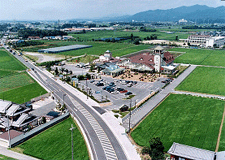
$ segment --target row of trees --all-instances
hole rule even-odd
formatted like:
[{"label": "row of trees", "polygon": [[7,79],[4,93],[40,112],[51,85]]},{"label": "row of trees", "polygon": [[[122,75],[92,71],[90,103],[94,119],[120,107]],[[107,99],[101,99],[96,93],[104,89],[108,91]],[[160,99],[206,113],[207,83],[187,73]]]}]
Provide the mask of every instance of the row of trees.
[{"label": "row of trees", "polygon": [[56,30],[45,30],[35,29],[28,28],[24,29],[20,29],[18,32],[18,36],[20,37],[27,38],[30,36],[40,36],[38,37],[42,38],[46,36],[60,36],[67,35],[67,33],[62,31]]}]

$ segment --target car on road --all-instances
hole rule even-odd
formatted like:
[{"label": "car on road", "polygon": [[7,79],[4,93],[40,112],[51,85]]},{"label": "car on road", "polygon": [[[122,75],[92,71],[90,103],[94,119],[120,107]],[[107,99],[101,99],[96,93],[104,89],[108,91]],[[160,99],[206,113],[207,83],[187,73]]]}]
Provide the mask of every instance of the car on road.
[{"label": "car on road", "polygon": [[126,92],[125,95],[132,95],[132,92]]}]

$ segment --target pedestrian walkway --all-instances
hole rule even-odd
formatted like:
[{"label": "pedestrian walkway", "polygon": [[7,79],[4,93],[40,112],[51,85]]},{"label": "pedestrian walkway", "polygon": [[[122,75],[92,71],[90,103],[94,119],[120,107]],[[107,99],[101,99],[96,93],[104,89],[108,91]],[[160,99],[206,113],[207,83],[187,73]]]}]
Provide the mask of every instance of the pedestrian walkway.
[{"label": "pedestrian walkway", "polygon": [[[175,90],[173,89],[176,88],[191,72],[197,67],[194,65],[192,65],[183,72],[179,77],[169,84],[166,88],[162,90],[157,94],[145,103],[138,109],[134,112],[133,112],[131,116],[130,123],[131,128],[132,128],[138,124],[145,116],[157,106],[160,102],[165,99],[168,94]],[[125,116],[127,117],[124,117],[123,125],[125,129],[129,129],[129,115]]]},{"label": "pedestrian walkway", "polygon": [[5,155],[5,156],[20,160],[37,160],[37,159],[30,156],[29,156],[15,152],[7,149],[7,148],[0,146],[0,154]]},{"label": "pedestrian walkway", "polygon": [[177,94],[183,94],[195,96],[201,97],[212,98],[217,98],[223,100],[225,100],[225,96],[215,95],[200,93],[191,92],[185,91],[172,91],[172,93]]}]

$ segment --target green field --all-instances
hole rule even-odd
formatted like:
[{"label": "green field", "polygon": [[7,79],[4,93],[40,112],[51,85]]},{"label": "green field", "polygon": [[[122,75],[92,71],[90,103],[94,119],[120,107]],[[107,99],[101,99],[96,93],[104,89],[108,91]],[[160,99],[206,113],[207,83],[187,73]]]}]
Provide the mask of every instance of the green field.
[{"label": "green field", "polygon": [[149,146],[149,139],[156,137],[160,137],[161,141],[162,141],[166,152],[170,148],[173,142],[184,144],[209,150],[214,151],[216,146],[218,135],[222,117],[224,106],[224,101],[213,99],[198,97],[187,95],[181,95],[171,94],[149,115],[143,120],[140,124],[131,134],[132,137],[137,144],[141,146]]},{"label": "green field", "polygon": [[180,90],[194,92],[211,94],[220,95],[225,95],[225,68],[204,67],[203,67],[198,67],[179,85],[176,89],[176,90]]},{"label": "green field", "polygon": [[[187,32],[183,32],[183,30],[173,30],[157,29],[157,31],[155,32],[144,32],[126,31],[121,30],[109,31],[104,31],[90,32],[86,32],[86,34],[69,34],[71,35],[75,38],[81,40],[87,41],[91,41],[93,39],[108,38],[113,37],[111,38],[122,37],[127,37],[131,36],[132,33],[134,37],[135,36],[139,36],[142,40],[148,36],[150,36],[153,34],[157,35],[157,38],[160,39],[171,40],[175,40],[177,35],[179,39],[187,39],[190,34]],[[172,31],[175,33],[167,33],[164,31]]]},{"label": "green field", "polygon": [[218,66],[222,66],[225,67],[225,60],[224,62],[225,56],[225,50],[215,50],[197,49],[193,49],[177,48],[174,48],[169,50],[170,51],[185,52],[187,53],[183,54],[177,58],[176,58],[174,62],[177,63],[193,64],[200,65]]},{"label": "green field", "polygon": [[25,70],[26,68],[25,66],[16,59],[10,54],[6,51],[4,50],[0,50],[0,69],[3,70]]},{"label": "green field", "polygon": [[[41,133],[18,146],[18,147],[24,149],[23,153],[41,159],[49,159],[54,160],[58,159],[62,160],[66,159],[70,159],[72,158],[71,153],[71,132],[69,129],[71,128],[71,124],[75,125],[72,118],[68,118],[62,122]],[[74,159],[78,160],[85,160],[89,159],[88,151],[83,138],[77,127],[75,128],[73,132],[74,148]]]},{"label": "green field", "polygon": [[20,104],[28,101],[33,98],[37,97],[43,94],[47,93],[42,87],[25,72],[26,67],[6,51],[0,50],[0,99],[3,99],[15,102]]},{"label": "green field", "polygon": [[0,154],[0,160],[16,160],[14,158],[8,157]]},{"label": "green field", "polygon": [[69,45],[81,44],[84,45],[91,45],[94,47],[82,49],[69,51],[58,53],[57,54],[73,56],[79,56],[84,54],[91,55],[99,55],[103,54],[106,50],[110,50],[112,52],[113,56],[120,56],[124,55],[138,51],[149,48],[151,46],[147,45],[138,45],[123,43],[116,43],[98,42],[91,42],[93,41],[88,42],[84,42],[68,41],[45,41],[45,46],[35,46],[24,48],[22,49],[25,51],[33,52],[37,52],[40,49],[44,49],[49,48],[62,46]]}]

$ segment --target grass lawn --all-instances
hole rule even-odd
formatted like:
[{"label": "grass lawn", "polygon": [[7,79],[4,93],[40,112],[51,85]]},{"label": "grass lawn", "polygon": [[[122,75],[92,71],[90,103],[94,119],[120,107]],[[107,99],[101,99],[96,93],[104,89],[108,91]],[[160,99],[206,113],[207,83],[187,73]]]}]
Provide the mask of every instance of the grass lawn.
[{"label": "grass lawn", "polygon": [[14,158],[8,157],[0,154],[0,160],[16,160]]},{"label": "grass lawn", "polygon": [[176,58],[174,62],[177,63],[184,63],[189,64],[204,65],[217,66],[221,66],[225,67],[225,61],[223,60],[225,57],[225,51],[223,50],[215,50],[197,49],[193,49],[177,48],[174,48],[169,50],[170,51],[185,52],[187,53],[183,54],[177,58]]},{"label": "grass lawn", "polygon": [[11,54],[4,50],[0,50],[0,69],[9,70],[25,70],[26,68],[23,64],[19,62],[16,58],[11,55]]},{"label": "grass lawn", "polygon": [[204,93],[219,95],[225,95],[225,80],[224,82],[225,76],[225,69],[223,68],[205,67],[198,67],[179,85],[176,89],[176,90],[180,90],[193,92]]},{"label": "grass lawn", "polygon": [[156,137],[160,137],[161,141],[162,141],[166,152],[170,148],[173,142],[184,144],[209,150],[214,151],[216,146],[218,135],[222,117],[224,106],[224,101],[213,99],[198,97],[187,95],[181,95],[171,94],[150,114],[143,120],[131,134],[132,137],[137,144],[141,146],[149,146],[149,139]]},{"label": "grass lawn", "polygon": [[[70,159],[72,158],[71,153],[71,132],[69,129],[71,128],[71,124],[73,124],[73,126],[77,126],[74,123],[72,118],[71,117],[41,133],[25,142],[17,147],[22,148],[24,154],[30,155],[36,157],[40,159],[49,159],[53,160],[59,159],[61,160],[66,159]],[[78,160],[85,160],[89,159],[89,157],[86,145],[84,140],[81,134],[77,128],[73,130],[74,150],[74,159]]]}]

